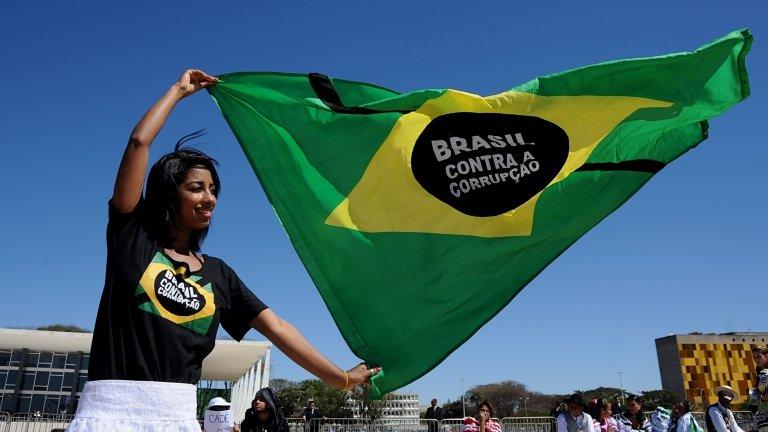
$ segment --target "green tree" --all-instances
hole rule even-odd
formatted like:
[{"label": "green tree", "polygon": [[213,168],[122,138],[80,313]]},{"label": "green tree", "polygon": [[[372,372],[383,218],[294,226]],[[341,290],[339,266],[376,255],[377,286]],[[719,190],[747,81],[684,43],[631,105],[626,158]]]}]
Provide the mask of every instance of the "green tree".
[{"label": "green tree", "polygon": [[65,324],[56,323],[52,324],[38,327],[34,330],[48,331],[67,332],[83,333],[87,333],[91,331],[71,324]]},{"label": "green tree", "polygon": [[349,402],[352,404],[361,417],[366,419],[375,420],[381,417],[383,407],[386,402],[387,396],[381,400],[372,400],[371,395],[371,390],[370,386],[365,385],[356,387],[350,394]]},{"label": "green tree", "polygon": [[301,417],[303,408],[305,407],[307,400],[306,393],[298,386],[288,387],[276,392],[276,394],[280,402],[281,410],[282,414],[287,418],[296,417]]},{"label": "green tree", "polygon": [[448,400],[445,404],[442,405],[443,411],[443,418],[462,418],[462,403],[460,399],[455,400],[457,401],[452,401]]},{"label": "green tree", "polygon": [[617,397],[621,397],[622,392],[620,388],[606,387],[599,387],[594,389],[584,391],[583,396],[587,402],[591,401],[593,399],[602,399],[610,401],[613,404]]},{"label": "green tree", "polygon": [[524,405],[527,409],[527,403],[530,402],[530,393],[524,384],[516,381],[504,381],[499,383],[485,384],[474,387],[470,392],[470,399],[472,402],[472,413],[474,414],[480,401],[487,398],[494,410],[494,416],[500,418],[513,416],[523,409]]},{"label": "green tree", "polygon": [[647,411],[653,410],[659,406],[670,409],[682,399],[674,393],[663,390],[649,390],[641,392],[641,397],[643,400],[643,409]]},{"label": "green tree", "polygon": [[283,414],[287,417],[301,417],[304,409],[310,399],[314,400],[316,406],[325,417],[348,417],[352,414],[346,403],[346,396],[342,391],[332,387],[320,380],[304,380],[294,386],[287,387],[278,392],[276,392],[280,402]]},{"label": "green tree", "polygon": [[294,387],[298,385],[298,383],[294,381],[289,380],[280,378],[274,378],[270,380],[270,384],[269,386],[276,394],[287,388]]}]

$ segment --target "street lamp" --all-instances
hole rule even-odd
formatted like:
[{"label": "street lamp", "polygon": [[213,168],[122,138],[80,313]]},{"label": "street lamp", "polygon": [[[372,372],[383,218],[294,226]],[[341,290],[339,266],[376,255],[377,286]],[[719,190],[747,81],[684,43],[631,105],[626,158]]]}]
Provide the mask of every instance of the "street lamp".
[{"label": "street lamp", "polygon": [[461,386],[461,393],[462,413],[462,417],[465,418],[466,418],[465,404],[464,401],[464,378],[460,378]]},{"label": "street lamp", "polygon": [[525,417],[528,417],[527,412],[527,403],[529,399],[529,397],[526,397],[524,401],[524,411]]},{"label": "street lamp", "polygon": [[622,376],[622,372],[620,369],[618,372],[619,377],[621,394],[622,404],[626,404],[625,397],[624,389],[623,388]]}]

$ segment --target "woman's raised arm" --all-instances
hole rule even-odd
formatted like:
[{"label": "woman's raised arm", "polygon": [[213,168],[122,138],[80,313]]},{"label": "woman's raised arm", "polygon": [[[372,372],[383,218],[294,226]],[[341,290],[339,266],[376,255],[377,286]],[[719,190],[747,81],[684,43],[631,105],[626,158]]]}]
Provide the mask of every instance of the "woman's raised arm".
[{"label": "woman's raised arm", "polygon": [[145,114],[134,128],[131,134],[120,164],[115,183],[112,199],[113,206],[122,213],[132,212],[140,200],[149,157],[149,148],[177,102],[203,88],[214,84],[218,79],[199,70],[187,70]]}]

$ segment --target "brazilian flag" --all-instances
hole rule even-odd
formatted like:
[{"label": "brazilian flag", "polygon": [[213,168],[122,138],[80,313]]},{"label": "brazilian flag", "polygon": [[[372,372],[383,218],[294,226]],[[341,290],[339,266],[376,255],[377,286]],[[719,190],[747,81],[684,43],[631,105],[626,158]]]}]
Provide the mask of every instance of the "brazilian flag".
[{"label": "brazilian flag", "polygon": [[431,89],[402,93],[366,83],[330,78],[324,75],[253,72],[225,74],[210,91],[242,147],[296,249],[351,350],[370,365],[381,365],[384,371],[373,379],[375,397],[399,388],[426,374],[502,309],[556,257],[639,190],[654,174],[707,137],[708,121],[750,95],[744,60],[753,39],[748,30],[736,31],[693,52],[603,63],[538,78],[499,94],[484,97],[453,89]]}]

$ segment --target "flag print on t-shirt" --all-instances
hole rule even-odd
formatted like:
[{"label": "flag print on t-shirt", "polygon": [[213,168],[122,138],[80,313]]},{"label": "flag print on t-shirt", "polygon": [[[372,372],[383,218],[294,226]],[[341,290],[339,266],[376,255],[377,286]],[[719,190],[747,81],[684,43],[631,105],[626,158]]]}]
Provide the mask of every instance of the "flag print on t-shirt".
[{"label": "flag print on t-shirt", "polygon": [[193,275],[185,277],[187,271],[185,267],[174,268],[173,263],[160,252],[157,252],[140,279],[136,292],[136,296],[139,300],[139,309],[154,314],[202,335],[208,332],[216,309],[212,285],[208,283],[201,285],[201,277]]}]

